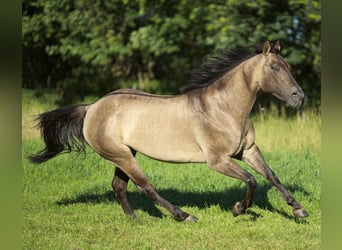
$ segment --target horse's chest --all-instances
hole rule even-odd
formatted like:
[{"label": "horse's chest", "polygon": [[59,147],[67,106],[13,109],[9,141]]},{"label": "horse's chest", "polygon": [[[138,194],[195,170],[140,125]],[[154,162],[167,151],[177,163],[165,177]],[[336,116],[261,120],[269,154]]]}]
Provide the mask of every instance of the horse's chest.
[{"label": "horse's chest", "polygon": [[249,140],[247,135],[248,133],[248,126],[245,124],[239,126],[235,125],[222,127],[223,128],[215,127],[217,128],[210,127],[212,128],[207,128],[206,133],[207,143],[209,144],[209,148],[217,152],[220,151],[225,154],[233,156],[239,154],[244,148],[248,147]]}]

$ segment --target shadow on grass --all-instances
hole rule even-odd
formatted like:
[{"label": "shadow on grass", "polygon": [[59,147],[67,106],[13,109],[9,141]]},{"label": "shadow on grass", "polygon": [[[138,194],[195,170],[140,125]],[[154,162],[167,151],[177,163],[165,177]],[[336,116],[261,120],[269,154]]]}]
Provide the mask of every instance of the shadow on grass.
[{"label": "shadow on grass", "polygon": [[[165,198],[170,202],[179,207],[185,206],[196,207],[203,209],[207,208],[213,205],[219,205],[222,210],[226,211],[230,211],[236,202],[242,199],[245,192],[245,188],[237,186],[233,186],[223,191],[212,192],[214,191],[196,192],[183,192],[173,189],[166,189],[156,190],[159,194],[161,196]],[[267,195],[268,191],[274,187],[268,183],[263,183],[259,185],[258,184],[254,197],[252,208],[256,206],[262,209],[278,213],[290,220],[294,220],[298,222],[293,216],[282,210],[279,210],[273,207],[269,202]],[[108,191],[102,194],[84,194],[72,199],[64,199],[56,203],[59,205],[67,205],[81,203],[86,203],[93,204],[111,202],[117,202],[113,191]],[[155,205],[155,203],[137,192],[128,192],[127,195],[129,201],[133,209],[139,209],[146,212],[151,216],[162,218],[163,214]],[[293,186],[287,186],[287,189],[292,193],[295,191],[303,192],[306,196],[310,194],[301,187],[297,185]],[[251,216],[251,220],[255,220],[263,215],[257,213],[250,209],[248,209],[246,213]]]}]

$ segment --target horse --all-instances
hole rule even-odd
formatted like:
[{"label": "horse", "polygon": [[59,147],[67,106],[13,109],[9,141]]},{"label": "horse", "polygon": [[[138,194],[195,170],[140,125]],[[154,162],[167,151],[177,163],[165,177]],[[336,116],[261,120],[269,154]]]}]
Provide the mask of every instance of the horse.
[{"label": "horse", "polygon": [[290,72],[290,67],[280,54],[281,46],[279,40],[272,44],[267,41],[262,43],[259,51],[250,52],[250,47],[231,49],[207,58],[201,65],[192,72],[193,78],[188,85],[184,86],[177,95],[156,95],[133,89],[120,89],[109,93],[93,103],[62,107],[37,115],[37,126],[40,130],[45,143],[45,148],[38,152],[27,156],[30,161],[36,164],[44,162],[62,153],[68,153],[72,151],[83,152],[88,145],[101,156],[113,164],[115,169],[112,185],[115,195],[123,209],[124,213],[134,218],[136,216],[127,198],[127,185],[130,180],[134,183],[138,191],[169,211],[177,221],[197,221],[196,217],[185,212],[158,194],[146,177],[135,158],[137,152],[159,161],[178,163],[206,163],[209,168],[227,176],[239,179],[245,183],[247,188],[243,199],[235,203],[232,208],[233,217],[245,213],[247,208],[251,207],[257,183],[254,176],[239,165],[237,161],[243,161],[269,181],[281,194],[288,205],[292,206],[294,218],[303,218],[309,215],[281,183],[276,175],[266,163],[255,141],[255,132],[250,116],[257,94],[260,90],[273,95],[291,107],[298,108],[301,104],[305,94]]}]

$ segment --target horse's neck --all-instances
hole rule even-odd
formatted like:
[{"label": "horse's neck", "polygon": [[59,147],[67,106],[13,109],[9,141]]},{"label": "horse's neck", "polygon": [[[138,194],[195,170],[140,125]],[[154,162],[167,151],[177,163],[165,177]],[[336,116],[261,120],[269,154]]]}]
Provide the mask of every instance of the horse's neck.
[{"label": "horse's neck", "polygon": [[[212,106],[213,109],[221,109],[225,113],[229,114],[237,120],[242,122],[246,120],[249,116],[255,101],[258,88],[254,85],[253,78],[250,71],[245,67],[249,67],[247,63],[245,63],[232,70],[225,75],[214,83],[221,86],[220,88],[213,85],[214,98],[219,101]],[[213,97],[208,96],[209,100]]]}]

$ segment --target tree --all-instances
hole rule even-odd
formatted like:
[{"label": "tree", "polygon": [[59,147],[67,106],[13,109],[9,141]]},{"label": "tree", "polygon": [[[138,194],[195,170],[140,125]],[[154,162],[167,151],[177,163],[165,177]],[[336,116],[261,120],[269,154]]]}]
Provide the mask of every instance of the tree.
[{"label": "tree", "polygon": [[190,69],[197,66],[205,55],[223,49],[250,45],[268,40],[281,39],[284,48],[283,54],[291,65],[295,76],[309,95],[311,104],[320,105],[320,1],[294,0],[289,1],[279,0],[266,1],[262,0],[251,1],[243,0],[207,1],[164,0],[156,1],[143,0],[129,1],[110,0],[106,1],[74,0],[38,0],[32,1],[24,0],[22,5],[23,11],[22,23],[23,49],[23,86],[32,88],[43,87],[57,88],[61,94],[61,99],[64,103],[71,102],[88,94],[102,94],[121,87],[131,87],[158,93],[177,93],[180,86],[186,84]]}]

